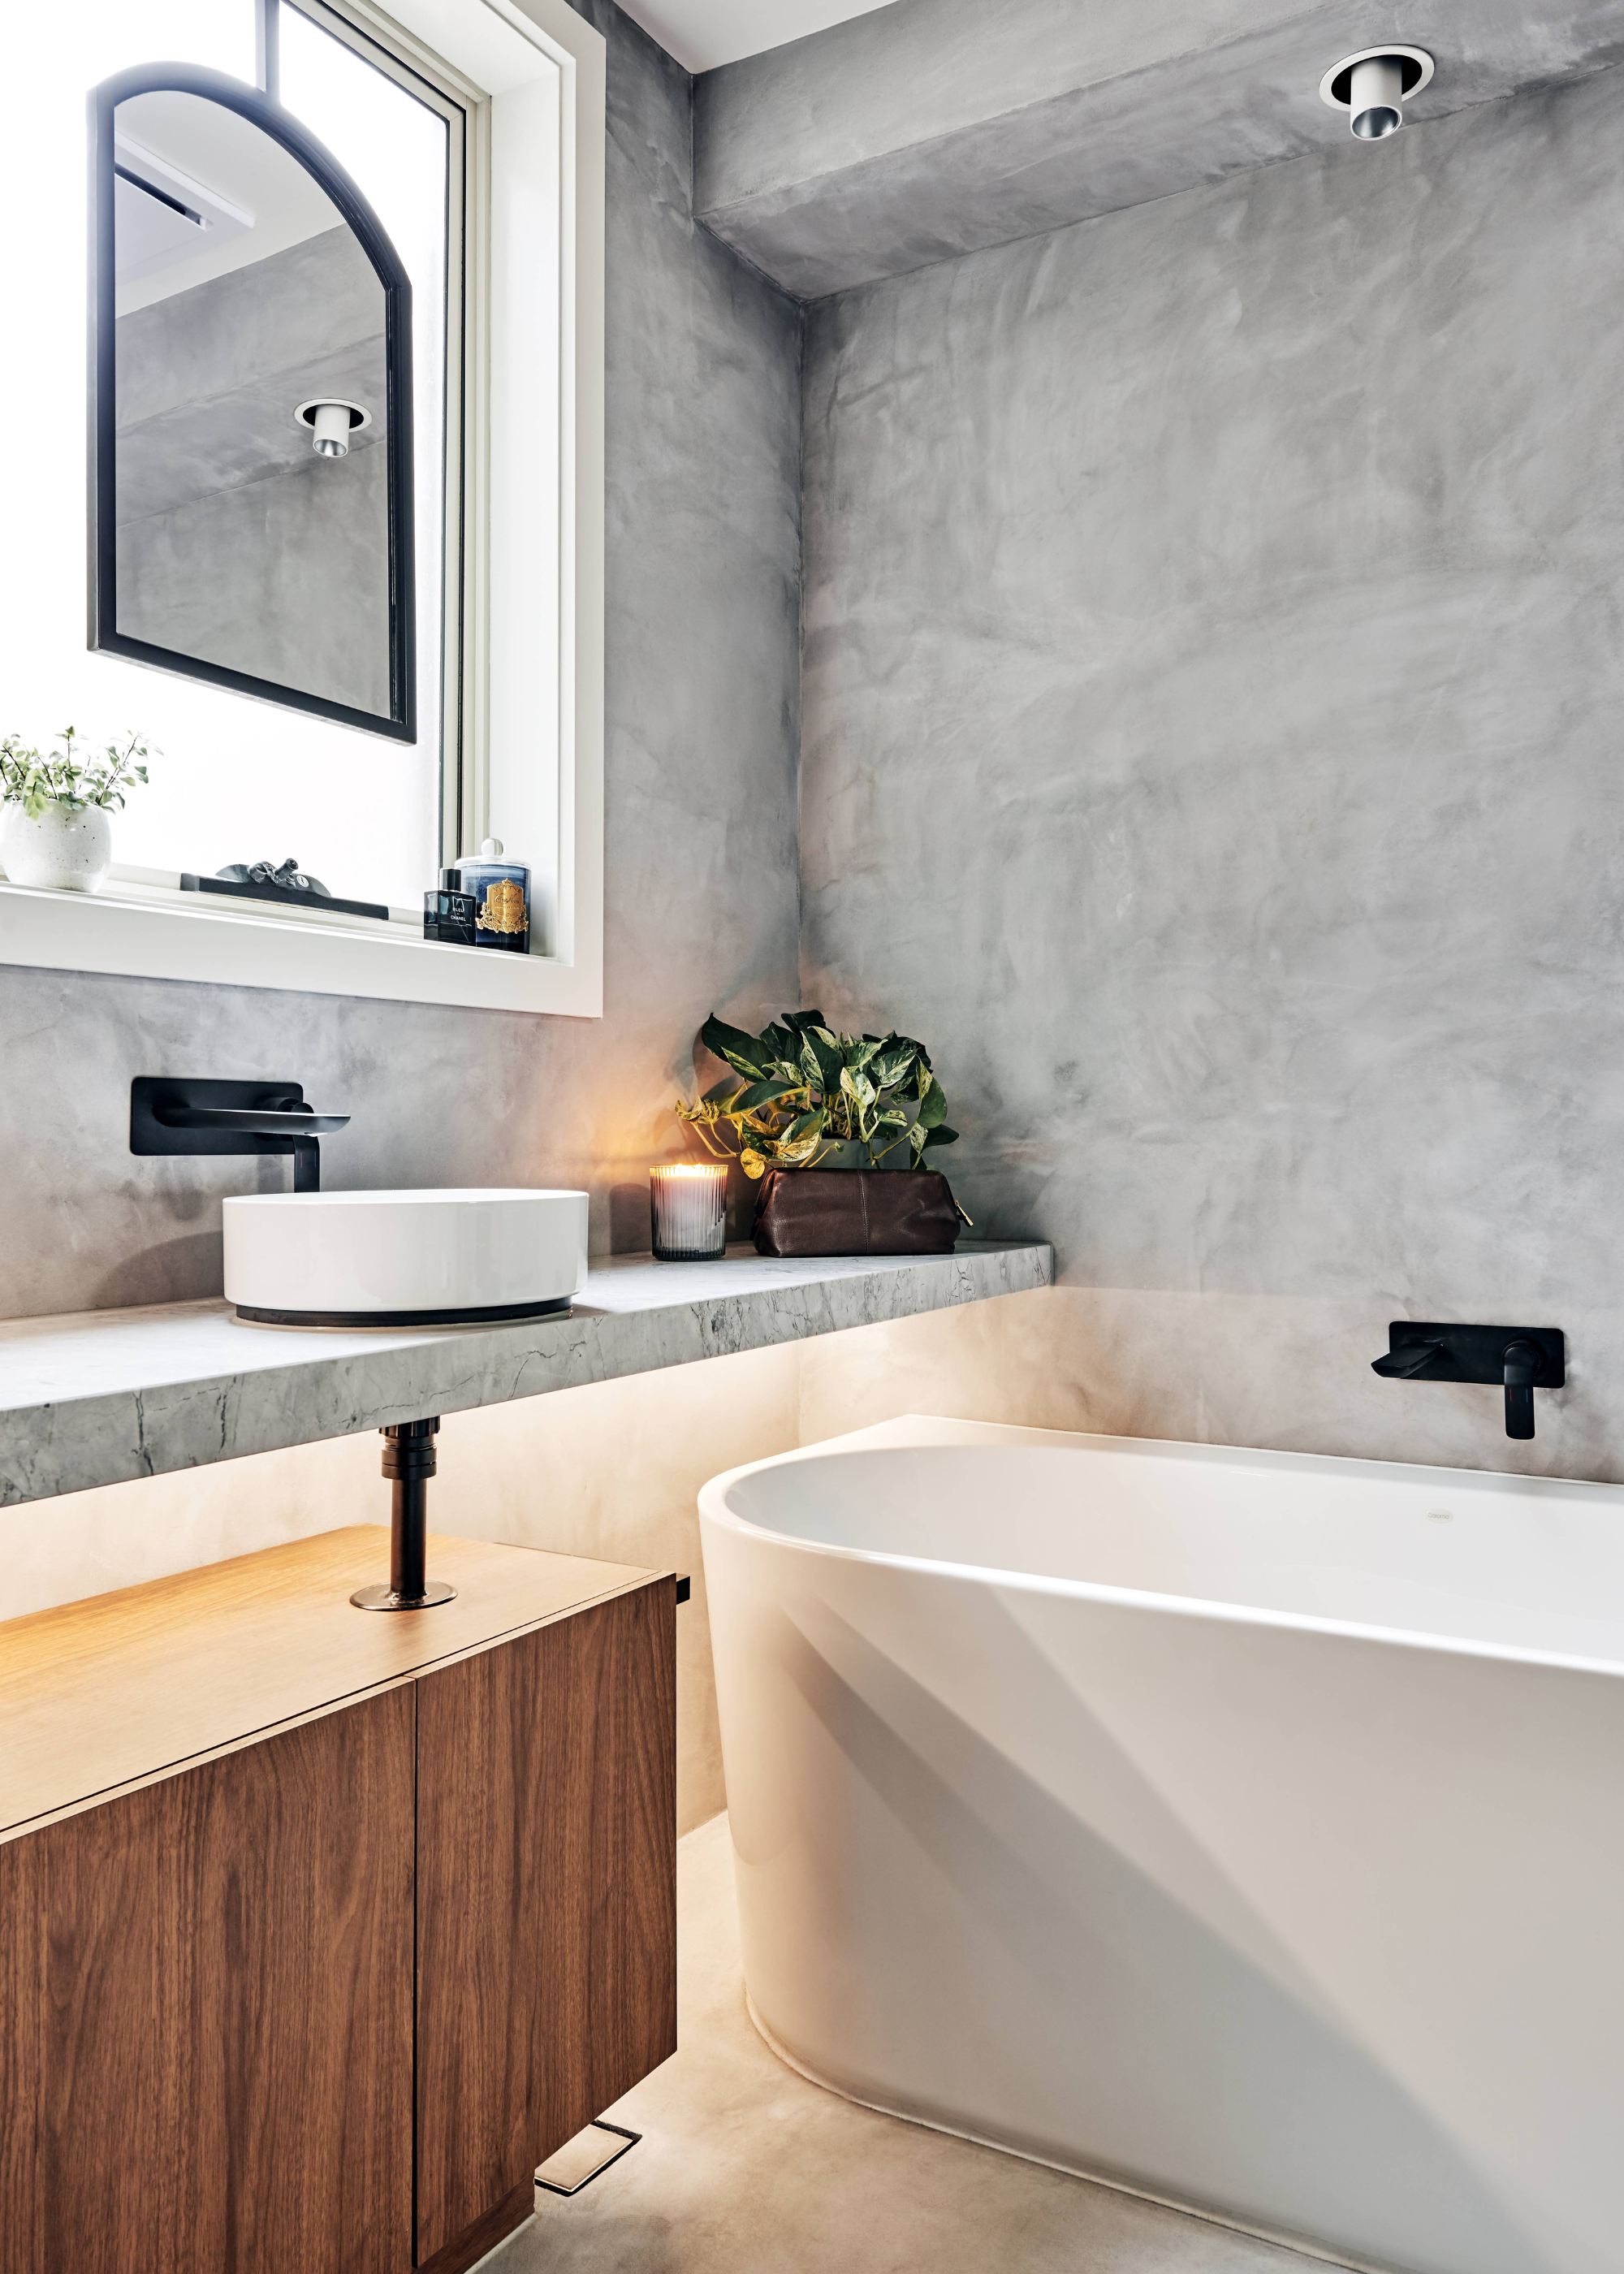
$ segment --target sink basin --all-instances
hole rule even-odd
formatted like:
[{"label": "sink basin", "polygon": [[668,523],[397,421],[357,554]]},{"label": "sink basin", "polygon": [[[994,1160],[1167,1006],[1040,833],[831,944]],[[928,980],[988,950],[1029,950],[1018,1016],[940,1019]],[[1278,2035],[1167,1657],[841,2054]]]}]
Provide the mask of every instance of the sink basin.
[{"label": "sink basin", "polygon": [[586,1279],[589,1196],[583,1191],[520,1189],[310,1192],[229,1198],[223,1201],[224,1292],[244,1319],[272,1324],[361,1327],[494,1322],[566,1309]]}]

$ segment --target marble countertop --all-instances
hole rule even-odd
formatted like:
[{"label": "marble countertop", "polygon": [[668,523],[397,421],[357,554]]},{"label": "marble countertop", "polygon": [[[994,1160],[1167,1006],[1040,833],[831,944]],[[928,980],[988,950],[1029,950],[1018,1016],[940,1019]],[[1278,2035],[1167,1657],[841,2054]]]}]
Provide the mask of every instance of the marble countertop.
[{"label": "marble countertop", "polygon": [[569,1315],[496,1328],[355,1332],[267,1328],[240,1321],[222,1300],[0,1322],[0,1507],[350,1434],[427,1414],[451,1412],[1030,1290],[1053,1282],[1053,1252],[1046,1244],[966,1242],[952,1256],[773,1260],[741,1247],[710,1265],[657,1264],[645,1256],[610,1259],[594,1269]]}]

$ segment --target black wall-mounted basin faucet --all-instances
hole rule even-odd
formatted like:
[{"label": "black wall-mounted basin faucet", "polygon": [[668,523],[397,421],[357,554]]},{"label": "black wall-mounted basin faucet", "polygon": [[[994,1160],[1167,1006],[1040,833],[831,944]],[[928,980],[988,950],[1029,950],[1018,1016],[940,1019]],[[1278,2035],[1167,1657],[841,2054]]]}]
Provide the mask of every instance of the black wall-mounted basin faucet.
[{"label": "black wall-mounted basin faucet", "polygon": [[1528,1440],[1535,1436],[1534,1388],[1557,1389],[1565,1384],[1565,1337],[1562,1330],[1402,1321],[1389,1322],[1389,1352],[1372,1362],[1372,1370],[1381,1376],[1419,1382],[1495,1384],[1504,1389],[1506,1434],[1509,1438]]},{"label": "black wall-mounted basin faucet", "polygon": [[292,1155],[295,1193],[320,1190],[320,1136],[346,1127],[350,1116],[318,1114],[304,1102],[302,1086],[294,1082],[139,1077],[132,1083],[130,1150],[136,1155]]}]

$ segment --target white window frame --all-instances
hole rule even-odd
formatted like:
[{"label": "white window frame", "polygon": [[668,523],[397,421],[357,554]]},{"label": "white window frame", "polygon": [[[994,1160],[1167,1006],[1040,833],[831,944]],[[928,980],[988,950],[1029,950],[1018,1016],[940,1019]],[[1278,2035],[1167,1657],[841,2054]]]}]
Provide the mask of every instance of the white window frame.
[{"label": "white window frame", "polygon": [[[95,896],[0,884],[0,963],[591,1018],[602,1016],[604,822],[604,252],[606,43],[564,0],[326,0],[363,29],[380,34],[410,62],[415,42],[449,67],[469,107],[471,196],[464,237],[470,273],[463,515],[462,847],[477,848],[491,808],[530,807],[541,842],[509,847],[536,862],[532,952],[526,957],[425,941],[410,911],[389,923],[241,901],[207,906],[148,877],[115,874]],[[557,287],[557,306],[542,312],[556,350],[556,385],[542,390],[557,410],[557,561],[525,555],[523,515],[502,516],[503,418],[514,418],[513,388],[499,367],[507,335],[533,354],[536,311],[502,307],[503,214],[536,185],[538,167],[557,168],[558,245],[537,247],[536,270]],[[532,636],[523,669],[504,630],[507,594],[544,594],[559,638],[535,668]],[[552,108],[539,92],[558,73],[557,138],[532,127]],[[536,72],[525,78],[515,32],[537,53]],[[504,147],[521,153],[508,178]]]}]

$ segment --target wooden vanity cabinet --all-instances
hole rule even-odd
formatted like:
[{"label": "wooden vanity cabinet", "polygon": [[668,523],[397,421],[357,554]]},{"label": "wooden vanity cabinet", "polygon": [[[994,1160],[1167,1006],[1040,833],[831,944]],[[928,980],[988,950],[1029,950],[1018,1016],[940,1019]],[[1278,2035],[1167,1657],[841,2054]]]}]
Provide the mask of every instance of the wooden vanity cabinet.
[{"label": "wooden vanity cabinet", "polygon": [[[435,1540],[435,1569],[459,1585],[459,1603],[398,1621],[353,1611],[332,1584],[371,1577],[381,1543],[369,1526],[0,1627],[0,2274],[461,2274],[530,2211],[533,2165],[674,2050],[674,1583],[670,1577],[473,1543]],[[308,1698],[313,1667],[326,1667],[327,1700]]]}]

